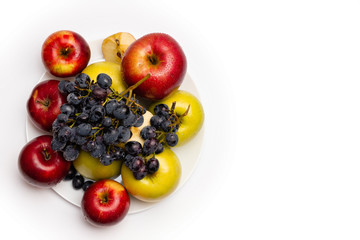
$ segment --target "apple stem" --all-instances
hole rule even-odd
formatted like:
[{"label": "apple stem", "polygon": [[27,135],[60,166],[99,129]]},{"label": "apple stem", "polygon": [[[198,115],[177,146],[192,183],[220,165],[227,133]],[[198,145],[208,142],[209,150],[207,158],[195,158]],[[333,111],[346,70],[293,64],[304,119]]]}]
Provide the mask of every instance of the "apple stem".
[{"label": "apple stem", "polygon": [[43,147],[43,154],[46,161],[50,160],[51,156],[45,147],[44,149]]},{"label": "apple stem", "polygon": [[46,98],[47,99],[41,100],[36,100],[36,102],[42,104],[44,107],[48,108],[50,105],[50,100]]}]

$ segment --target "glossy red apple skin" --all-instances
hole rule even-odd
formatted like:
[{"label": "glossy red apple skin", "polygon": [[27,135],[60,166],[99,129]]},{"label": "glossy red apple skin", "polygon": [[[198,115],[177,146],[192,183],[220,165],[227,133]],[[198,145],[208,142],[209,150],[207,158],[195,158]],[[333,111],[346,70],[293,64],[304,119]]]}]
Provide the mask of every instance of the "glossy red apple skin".
[{"label": "glossy red apple skin", "polygon": [[66,96],[61,93],[58,89],[59,80],[47,80],[39,83],[34,87],[27,102],[27,110],[30,117],[35,126],[47,132],[51,132],[52,128],[52,124],[60,112],[60,108],[62,104],[66,103]]},{"label": "glossy red apple skin", "polygon": [[44,65],[49,72],[55,76],[60,77],[69,77],[74,76],[82,71],[87,65],[91,57],[91,53],[89,45],[85,39],[79,34],[75,32],[66,30],[61,30],[54,33],[47,37],[42,46],[41,54]]},{"label": "glossy red apple skin", "polygon": [[65,160],[60,152],[54,152],[51,148],[52,135],[42,135],[33,139],[26,144],[22,149],[19,155],[18,162],[18,167],[21,174],[28,183],[35,186],[43,188],[47,188],[52,187],[64,179],[70,168],[71,163]]},{"label": "glossy red apple skin", "polygon": [[118,182],[114,180],[108,179],[104,179],[96,182],[91,185],[85,192],[82,199],[81,204],[82,213],[87,221],[96,226],[109,226],[114,225],[120,222],[127,215],[130,205],[130,200],[129,195],[126,189]]},{"label": "glossy red apple skin", "polygon": [[172,92],[179,88],[182,83],[186,73],[187,65],[186,57],[181,47],[176,40],[171,37],[170,35],[162,33],[150,33],[138,39],[131,44],[125,52],[121,63],[122,67],[122,72],[124,80],[128,85],[133,85],[150,73],[151,77],[135,89],[135,93],[142,97],[152,100],[160,100],[167,96]]}]

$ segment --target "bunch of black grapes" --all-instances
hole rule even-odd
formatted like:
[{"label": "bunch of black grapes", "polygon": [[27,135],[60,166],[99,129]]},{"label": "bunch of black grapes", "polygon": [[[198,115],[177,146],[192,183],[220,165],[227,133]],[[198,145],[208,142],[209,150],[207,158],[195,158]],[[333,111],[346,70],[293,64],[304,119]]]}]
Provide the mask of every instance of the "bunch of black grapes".
[{"label": "bunch of black grapes", "polygon": [[91,80],[88,75],[81,73],[75,77],[75,81],[62,80],[59,84],[59,91],[67,95],[67,102],[60,107],[61,112],[54,121],[52,129],[53,133],[53,137],[52,146],[53,150],[62,152],[64,157],[67,161],[74,161],[79,155],[80,149],[89,152],[92,157],[98,158],[103,165],[109,165],[115,160],[125,160],[126,152],[118,144],[128,142],[132,135],[131,126],[138,127],[142,125],[144,120],[143,114],[147,111],[131,93],[131,91],[126,91],[119,93],[111,88],[112,80],[108,75],[102,73],[97,76],[96,82]]}]

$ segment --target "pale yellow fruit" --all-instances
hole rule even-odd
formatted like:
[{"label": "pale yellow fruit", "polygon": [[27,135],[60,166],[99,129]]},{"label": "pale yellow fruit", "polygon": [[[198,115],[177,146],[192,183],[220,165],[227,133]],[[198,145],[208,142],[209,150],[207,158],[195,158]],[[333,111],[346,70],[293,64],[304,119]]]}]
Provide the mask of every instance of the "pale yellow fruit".
[{"label": "pale yellow fruit", "polygon": [[132,170],[131,172],[127,166],[123,166],[121,170],[121,174],[124,186],[132,196],[142,201],[149,202],[156,202],[161,200],[165,198],[175,191],[180,181],[182,171],[180,162],[178,158],[174,152],[168,148],[165,148],[163,152],[155,156],[159,162],[159,170],[152,174],[147,174],[143,179],[139,180],[135,179]]},{"label": "pale yellow fruit", "polygon": [[99,159],[93,157],[87,152],[81,150],[78,158],[74,161],[73,160],[73,164],[76,170],[83,176],[89,179],[95,180],[95,181],[103,179],[114,178],[118,177],[120,175],[121,169],[121,161],[117,160],[113,161],[110,165],[106,166],[102,165]]},{"label": "pale yellow fruit", "polygon": [[104,73],[108,75],[112,78],[112,88],[119,92],[119,93],[127,89],[127,86],[122,77],[121,70],[121,65],[111,62],[106,61],[102,61],[100,62],[96,62],[91,64],[85,68],[82,72],[88,75],[89,75],[90,79],[96,81],[97,76],[101,73]]},{"label": "pale yellow fruit", "polygon": [[121,32],[114,34],[104,39],[102,43],[102,52],[105,59],[107,61],[113,62],[119,64],[121,63],[122,55],[123,57],[124,53],[128,47],[132,43],[136,40],[130,33],[124,32]]}]

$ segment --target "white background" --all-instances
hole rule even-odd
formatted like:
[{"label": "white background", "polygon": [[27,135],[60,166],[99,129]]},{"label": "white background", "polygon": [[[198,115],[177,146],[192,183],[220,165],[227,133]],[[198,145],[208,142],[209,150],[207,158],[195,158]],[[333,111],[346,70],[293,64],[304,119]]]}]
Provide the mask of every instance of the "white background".
[{"label": "white background", "polygon": [[[270,1],[259,0],[245,1],[155,1],[63,1],[11,1],[2,7],[0,16],[1,32],[0,44],[1,62],[0,120],[1,126],[0,151],[1,155],[0,226],[2,236],[23,239],[204,239],[210,238],[235,239],[360,239],[360,163],[360,116],[359,112],[360,94],[360,5],[359,1],[334,0]],[[127,216],[121,224],[108,228],[94,228],[83,220],[80,209],[68,203],[51,190],[43,190],[31,187],[22,180],[17,169],[17,157],[25,142],[26,101],[43,68],[40,58],[41,44],[50,33],[63,29],[77,31],[87,39],[97,39],[121,31],[132,32],[136,38],[151,32],[167,32],[181,43],[188,59],[188,71],[196,82],[206,113],[204,149],[198,166],[189,181],[173,196],[151,209],[141,213]]]}]

